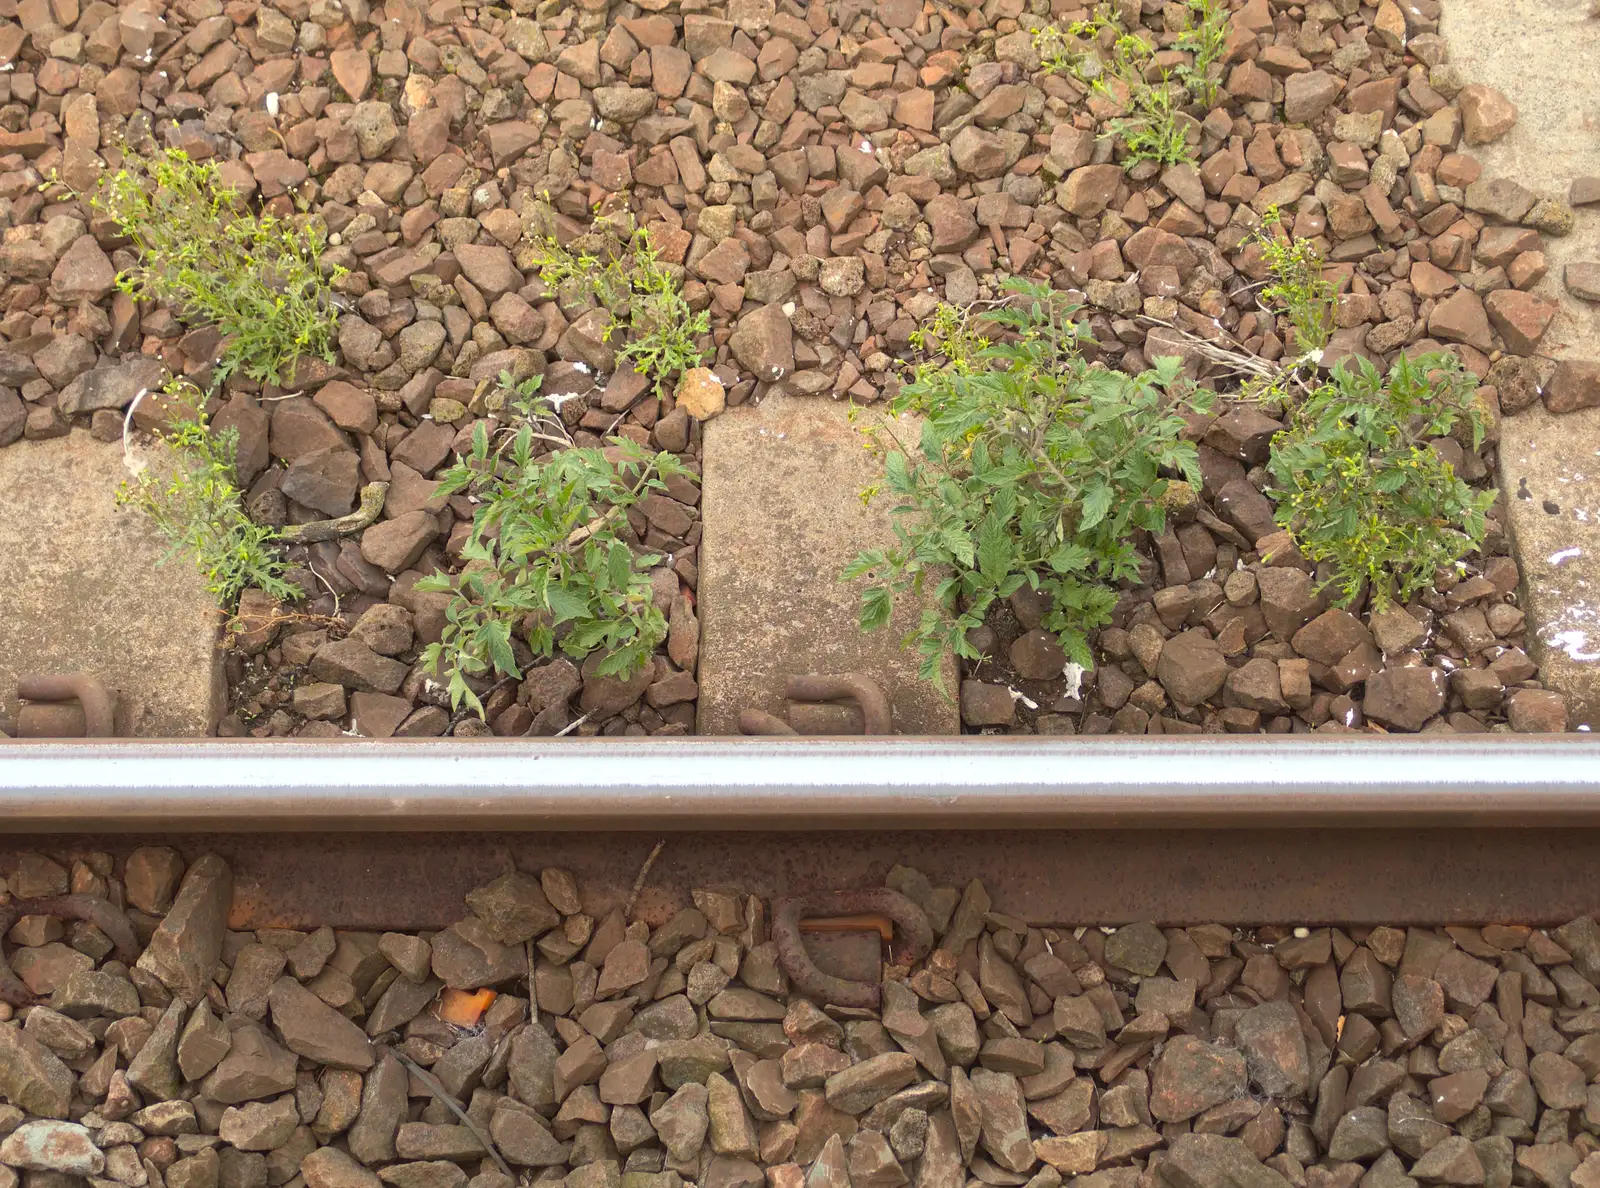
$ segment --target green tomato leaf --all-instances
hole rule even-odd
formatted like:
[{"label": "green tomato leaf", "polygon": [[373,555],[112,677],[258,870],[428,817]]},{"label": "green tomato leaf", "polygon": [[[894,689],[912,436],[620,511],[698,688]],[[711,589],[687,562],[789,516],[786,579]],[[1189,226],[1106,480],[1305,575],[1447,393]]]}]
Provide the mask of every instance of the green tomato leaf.
[{"label": "green tomato leaf", "polygon": [[984,578],[993,583],[998,582],[1009,572],[1013,556],[1013,547],[1003,519],[992,511],[984,520],[979,532],[977,553],[978,567]]},{"label": "green tomato leaf", "polygon": [[1080,527],[1084,530],[1092,529],[1103,520],[1112,507],[1114,496],[1110,487],[1104,480],[1097,477],[1092,480],[1084,492],[1080,518]]},{"label": "green tomato leaf", "polygon": [[518,669],[510,643],[510,625],[502,620],[491,620],[483,625],[479,633],[479,639],[496,671],[520,679],[522,675]]},{"label": "green tomato leaf", "polygon": [[869,632],[878,630],[888,625],[892,612],[892,595],[886,586],[873,586],[863,591],[859,620],[860,631]]}]

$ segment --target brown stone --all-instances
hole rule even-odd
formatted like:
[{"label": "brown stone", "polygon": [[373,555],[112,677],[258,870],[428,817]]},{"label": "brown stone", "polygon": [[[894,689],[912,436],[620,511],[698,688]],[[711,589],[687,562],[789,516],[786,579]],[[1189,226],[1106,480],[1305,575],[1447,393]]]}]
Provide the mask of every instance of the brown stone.
[{"label": "brown stone", "polygon": [[1515,733],[1560,733],[1566,731],[1568,719],[1564,701],[1560,693],[1548,690],[1518,689],[1506,701],[1508,719]]},{"label": "brown stone", "polygon": [[1466,289],[1460,289],[1437,304],[1429,317],[1428,328],[1430,335],[1447,342],[1464,343],[1484,352],[1491,350],[1493,343],[1484,304],[1476,294]]},{"label": "brown stone", "polygon": [[522,287],[523,278],[514,265],[509,252],[501,245],[462,244],[455,249],[455,256],[468,280],[491,302],[506,293]]},{"label": "brown stone", "polygon": [[1465,144],[1472,145],[1489,143],[1502,137],[1515,125],[1518,115],[1517,109],[1504,94],[1492,87],[1472,83],[1463,88],[1457,97],[1462,116]]},{"label": "brown stone", "polygon": [[423,551],[438,535],[437,522],[427,510],[417,509],[403,514],[395,519],[382,521],[368,528],[361,536],[360,551],[364,559],[388,573],[398,574],[410,567],[421,555]]},{"label": "brown stone", "polygon": [[1591,360],[1567,358],[1559,361],[1544,392],[1545,407],[1552,413],[1563,413],[1600,406],[1600,360]]},{"label": "brown stone", "polygon": [[371,1067],[374,1057],[370,1043],[360,1028],[291,978],[284,977],[274,984],[269,996],[272,1020],[290,1051],[324,1065],[362,1071]]},{"label": "brown stone", "polygon": [[79,236],[61,257],[50,276],[51,294],[64,303],[71,304],[81,301],[97,301],[109,294],[116,285],[116,269],[92,235]]},{"label": "brown stone", "polygon": [[351,102],[359,103],[365,99],[371,82],[372,72],[370,57],[364,49],[352,48],[334,51],[330,56],[330,64],[335,80]]},{"label": "brown stone", "polygon": [[1520,354],[1532,354],[1558,311],[1558,303],[1531,293],[1513,289],[1502,289],[1490,293],[1483,302],[1490,323],[1503,339],[1508,350]]},{"label": "brown stone", "polygon": [[781,306],[774,304],[764,306],[741,318],[735,327],[729,341],[729,346],[742,367],[751,372],[760,380],[775,381],[791,374],[795,367],[792,324]]},{"label": "brown stone", "polygon": [[1192,1036],[1182,1035],[1171,1039],[1151,1066],[1150,1113],[1163,1123],[1184,1121],[1215,1105],[1244,1096],[1247,1091],[1246,1059],[1240,1052],[1209,1043]]},{"label": "brown stone", "polygon": [[1290,75],[1284,82],[1284,118],[1291,123],[1307,123],[1314,119],[1329,107],[1339,95],[1340,83],[1332,76],[1320,70]]},{"label": "brown stone", "polygon": [[963,248],[978,235],[978,225],[969,205],[953,195],[942,193],[927,201],[922,212],[932,232],[932,249],[937,253]]},{"label": "brown stone", "polygon": [[1167,641],[1161,652],[1156,674],[1169,696],[1182,705],[1198,705],[1212,697],[1221,690],[1228,674],[1228,666],[1216,641],[1203,631],[1197,629],[1180,634]]},{"label": "brown stone", "polygon": [[1068,213],[1081,217],[1092,217],[1102,212],[1115,197],[1124,175],[1122,166],[1108,164],[1104,165],[1085,165],[1070,172],[1057,191],[1057,200]]},{"label": "brown stone", "polygon": [[1600,302],[1600,262],[1588,261],[1574,261],[1566,264],[1563,277],[1565,286],[1569,293],[1588,301]]},{"label": "brown stone", "polygon": [[1236,1024],[1236,1037],[1244,1054],[1251,1083],[1263,1094],[1279,1097],[1294,1097],[1306,1093],[1310,1087],[1312,1070],[1298,1014],[1288,1001],[1278,1000],[1251,1008],[1241,1014]]},{"label": "brown stone", "polygon": [[1320,664],[1332,667],[1361,644],[1371,644],[1372,638],[1367,628],[1353,615],[1344,609],[1334,608],[1324,612],[1297,632],[1292,639],[1292,645],[1299,654]]},{"label": "brown stone", "polygon": [[1362,706],[1363,713],[1370,719],[1391,728],[1408,731],[1420,730],[1425,722],[1443,709],[1446,701],[1447,679],[1443,671],[1429,666],[1387,668],[1367,678]]},{"label": "brown stone", "polygon": [[1530,190],[1511,180],[1503,178],[1480,179],[1466,186],[1465,203],[1468,210],[1489,215],[1506,223],[1519,223],[1533,207],[1536,197]]}]

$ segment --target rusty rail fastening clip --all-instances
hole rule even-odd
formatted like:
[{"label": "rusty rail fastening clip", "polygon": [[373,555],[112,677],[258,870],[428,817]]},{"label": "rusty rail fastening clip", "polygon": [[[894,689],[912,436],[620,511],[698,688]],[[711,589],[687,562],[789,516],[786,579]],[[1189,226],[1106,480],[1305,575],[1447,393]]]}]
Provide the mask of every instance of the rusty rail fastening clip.
[{"label": "rusty rail fastening clip", "polygon": [[38,704],[26,705],[19,710],[16,722],[17,738],[60,738],[76,736],[76,721],[70,707],[62,703],[75,700],[81,705],[84,724],[83,738],[111,738],[115,736],[113,698],[103,683],[96,678],[80,673],[42,674],[19,677],[17,681],[18,699]]},{"label": "rusty rail fastening clip", "polygon": [[[816,674],[790,676],[785,683],[785,696],[788,701],[818,703],[850,699],[855,701],[862,714],[865,736],[885,736],[891,734],[892,716],[891,704],[880,685],[860,672],[834,675]],[[739,714],[739,730],[744,735],[792,736],[800,733],[787,721],[759,709],[746,709]]]},{"label": "rusty rail fastening clip", "polygon": [[774,901],[770,932],[780,964],[795,989],[819,1003],[873,1009],[879,1005],[881,991],[878,985],[835,977],[820,970],[809,955],[801,935],[801,913],[822,916],[835,915],[876,914],[885,916],[897,926],[901,939],[900,948],[891,948],[893,964],[907,968],[927,955],[933,944],[933,933],[925,914],[912,900],[886,887],[865,890],[828,892],[778,898]]}]

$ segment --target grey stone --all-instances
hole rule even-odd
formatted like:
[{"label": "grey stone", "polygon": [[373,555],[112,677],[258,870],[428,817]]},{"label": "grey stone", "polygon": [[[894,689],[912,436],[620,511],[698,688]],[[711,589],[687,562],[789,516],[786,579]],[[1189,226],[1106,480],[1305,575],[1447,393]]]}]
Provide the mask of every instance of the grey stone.
[{"label": "grey stone", "polygon": [[1268,1096],[1291,1097],[1304,1094],[1309,1090],[1312,1070],[1298,1014],[1288,1001],[1278,1000],[1251,1008],[1240,1015],[1235,1026],[1237,1040],[1245,1056],[1250,1080],[1260,1092]]},{"label": "grey stone", "polygon": [[60,394],[58,406],[64,415],[73,416],[102,409],[125,409],[141,391],[155,391],[167,378],[166,368],[156,359],[140,356],[125,363],[101,365],[78,376]]},{"label": "grey stone", "polygon": [[0,1096],[29,1113],[45,1118],[66,1119],[75,1081],[71,1072],[56,1055],[19,1026],[0,1024]]},{"label": "grey stone", "polygon": [[789,318],[779,305],[766,305],[741,318],[735,327],[729,341],[729,347],[742,367],[754,374],[757,379],[770,382],[782,379],[794,372],[793,328]]},{"label": "grey stone", "polygon": [[105,1158],[86,1128],[78,1124],[55,1120],[25,1122],[0,1143],[0,1163],[27,1170],[64,1173],[75,1176],[97,1176],[105,1168]]},{"label": "grey stone", "polygon": [[225,862],[215,855],[206,855],[195,861],[186,873],[172,907],[155,932],[137,964],[140,969],[155,976],[177,996],[193,1006],[204,996],[220,957],[232,892],[232,875]]},{"label": "grey stone", "polygon": [[1289,1182],[1276,1171],[1263,1165],[1241,1139],[1221,1135],[1192,1133],[1180,1135],[1173,1140],[1160,1167],[1160,1178],[1173,1188],[1287,1188]]},{"label": "grey stone", "polygon": [[361,1028],[328,1005],[292,978],[284,977],[273,985],[269,998],[272,1021],[290,1051],[324,1065],[363,1071],[373,1066],[374,1056],[371,1045]]}]

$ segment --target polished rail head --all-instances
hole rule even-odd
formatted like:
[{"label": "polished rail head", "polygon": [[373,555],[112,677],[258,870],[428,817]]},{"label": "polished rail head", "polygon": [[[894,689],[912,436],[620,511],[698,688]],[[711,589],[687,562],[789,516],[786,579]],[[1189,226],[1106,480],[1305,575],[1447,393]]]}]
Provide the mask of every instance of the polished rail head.
[{"label": "polished rail head", "polygon": [[1600,822],[1600,751],[1585,737],[1345,738],[919,739],[421,740],[0,743],[0,832],[166,829],[764,829],[1117,827],[1434,824],[1527,826]]}]

